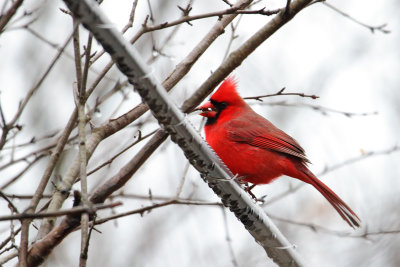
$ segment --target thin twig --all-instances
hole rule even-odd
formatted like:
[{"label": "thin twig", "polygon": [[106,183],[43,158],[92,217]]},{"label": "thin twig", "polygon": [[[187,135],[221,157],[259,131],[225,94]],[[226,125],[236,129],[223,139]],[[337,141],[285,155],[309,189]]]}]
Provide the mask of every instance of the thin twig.
[{"label": "thin twig", "polygon": [[[136,199],[152,201],[167,201],[172,199],[174,197],[169,196],[151,195],[151,199],[149,194],[136,194],[120,192],[119,193],[111,194],[113,195],[109,196],[109,199],[121,198],[126,199]],[[206,202],[206,200],[199,199],[185,198],[179,197],[178,200],[185,201],[189,201]]]},{"label": "thin twig", "polygon": [[226,59],[230,52],[233,42],[238,36],[236,35],[236,31],[240,22],[242,17],[243,17],[241,14],[237,20],[236,24],[231,23],[230,25],[231,27],[231,34],[230,39],[228,43],[228,45],[225,51],[225,53],[223,59],[224,60]]},{"label": "thin twig", "polygon": [[[2,128],[4,132],[5,129],[3,128],[7,127],[7,125],[5,117],[3,111],[1,102],[1,98],[0,99],[0,115],[1,121],[2,125],[1,123],[1,128]],[[1,97],[1,92],[0,91],[0,95]]]},{"label": "thin twig", "polygon": [[13,203],[8,197],[8,196],[1,191],[0,190],[0,195],[7,203],[8,201],[9,207],[13,213],[19,213],[18,209],[17,208]]},{"label": "thin twig", "polygon": [[139,131],[138,138],[133,142],[125,148],[112,157],[108,160],[96,167],[92,170],[87,173],[87,176],[91,175],[105,166],[110,164],[117,158],[131,148],[142,141],[153,135],[156,131],[155,129],[154,131],[150,132],[150,133],[143,136],[142,137],[141,131]]},{"label": "thin twig", "polygon": [[122,202],[114,202],[116,203],[105,204],[101,204],[93,205],[89,207],[81,207],[83,206],[76,207],[69,209],[56,211],[52,212],[30,213],[21,213],[13,215],[1,216],[0,217],[0,221],[15,220],[34,219],[52,217],[58,217],[66,215],[73,215],[85,213],[90,214],[95,214],[96,211],[99,210],[105,209],[112,208],[122,205]]},{"label": "thin twig", "polygon": [[0,190],[4,190],[5,189],[14,183],[19,179],[32,167],[41,159],[46,156],[48,155],[44,154],[40,154],[33,160],[29,162],[28,163],[22,170],[0,187]]},{"label": "thin twig", "polygon": [[[179,184],[177,189],[176,192],[175,197],[178,198],[179,198],[182,192],[184,184],[186,180],[187,175],[189,168],[190,165],[188,161],[185,165],[183,172],[182,177]],[[198,131],[200,131],[204,126],[206,120],[204,119],[206,118],[202,118],[201,123],[199,125]]]},{"label": "thin twig", "polygon": [[[122,29],[121,31],[123,34],[127,32],[126,31],[132,27],[134,22],[134,18],[138,1],[139,0],[135,0],[132,5],[131,12],[130,11],[129,19],[127,23]],[[92,59],[91,65],[92,64],[100,58],[105,52],[103,49],[101,52],[97,53],[96,54]]]},{"label": "thin twig", "polygon": [[123,28],[121,31],[123,33],[125,33],[128,29],[133,27],[134,19],[137,5],[138,1],[139,0],[134,0],[132,4],[131,12],[130,13],[128,22]]},{"label": "thin twig", "polygon": [[17,111],[13,118],[12,118],[10,122],[8,122],[6,127],[3,127],[3,130],[2,135],[0,141],[0,150],[2,149],[5,143],[7,134],[9,130],[15,127],[15,124],[20,117],[27,104],[33,95],[40,87],[44,81],[48,76],[48,75],[53,68],[55,64],[60,58],[66,47],[69,43],[73,36],[73,34],[71,34],[67,39],[62,47],[53,59],[48,67],[40,78],[38,82],[30,89],[23,100],[19,106]]},{"label": "thin twig", "polygon": [[341,114],[347,117],[360,116],[366,116],[377,115],[378,113],[377,111],[369,112],[363,112],[359,113],[355,112],[350,112],[338,110],[326,107],[319,105],[310,104],[306,103],[290,103],[286,101],[278,101],[276,102],[260,103],[260,105],[276,106],[297,107],[303,107],[310,108],[314,110],[318,111],[323,115],[328,115],[328,113],[334,113]]},{"label": "thin twig", "polygon": [[251,99],[263,102],[263,98],[271,97],[276,96],[282,96],[293,95],[302,97],[315,99],[319,98],[319,96],[313,95],[309,95],[302,93],[284,93],[285,87],[284,87],[277,92],[278,93],[263,95],[251,97],[244,97],[243,99],[251,100]]},{"label": "thin twig", "polygon": [[[38,137],[35,136],[33,137],[28,141],[23,142],[18,144],[15,144],[11,146],[6,146],[3,148],[3,152],[5,150],[9,150],[17,148],[21,148],[36,144],[41,141],[43,141],[47,139],[50,139],[57,135],[60,131],[61,130],[56,130],[42,136]],[[48,147],[49,150],[52,147]]]},{"label": "thin twig", "polygon": [[182,192],[184,184],[186,179],[190,164],[187,162],[186,162],[183,170],[183,174],[182,175],[178,186],[174,197],[179,198]]},{"label": "thin twig", "polygon": [[[13,194],[9,193],[11,194],[4,193],[8,198],[15,199],[13,198],[24,200],[29,200],[33,198],[33,195],[31,194]],[[42,198],[51,198],[51,195],[49,194],[45,194],[47,195],[42,195]]]},{"label": "thin twig", "polygon": [[267,10],[263,8],[256,10],[242,10],[241,6],[237,7],[232,7],[224,10],[218,11],[202,14],[190,16],[184,16],[176,20],[162,23],[157,25],[149,26],[147,25],[146,20],[142,25],[142,29],[143,33],[139,31],[140,35],[147,32],[151,32],[171,27],[184,23],[188,23],[192,21],[213,17],[218,17],[220,18],[225,15],[236,14],[236,15],[241,14],[254,14],[270,16],[279,13],[282,9],[271,10]]},{"label": "thin twig", "polygon": [[128,216],[136,214],[140,214],[142,216],[147,212],[151,211],[155,209],[171,205],[188,205],[209,206],[219,206],[223,205],[219,202],[206,202],[200,201],[182,200],[173,198],[167,201],[155,204],[150,205],[142,208],[133,210],[126,212],[121,213],[101,219],[95,221],[94,223],[95,225],[102,224],[111,220],[114,220],[119,218]]},{"label": "thin twig", "polygon": [[[6,163],[1,166],[0,167],[0,171],[1,171],[12,166],[13,165],[22,162],[31,162],[35,160],[36,158],[40,156],[49,154],[49,152],[53,147],[54,149],[55,144],[51,144],[44,147],[30,152],[18,158],[13,159]],[[12,150],[12,146],[10,146],[11,151]],[[32,158],[33,157],[32,161],[30,158]]]},{"label": "thin twig", "polygon": [[[149,64],[151,64],[156,61],[156,60],[159,56],[163,56],[168,57],[168,56],[164,54],[163,50],[178,32],[181,27],[184,24],[180,24],[173,28],[173,29],[164,40],[160,42],[162,45],[162,46],[157,48],[156,46],[153,46],[153,52],[150,59],[146,62]],[[190,0],[185,9],[181,8],[178,6],[181,10],[182,12],[182,16],[186,16],[191,9],[191,7],[193,0]]]},{"label": "thin twig", "polygon": [[[6,238],[2,243],[1,241],[0,248],[1,249],[3,249],[9,242],[13,242],[12,239],[20,232],[21,228],[17,228],[19,229],[14,230],[12,234]],[[0,254],[0,255],[5,252],[2,251]],[[3,262],[0,262],[0,266],[2,263]]]},{"label": "thin twig", "polygon": [[228,226],[228,222],[226,213],[227,211],[221,205],[221,210],[223,218],[224,227],[225,231],[225,239],[227,243],[229,252],[231,258],[231,262],[234,267],[238,267],[239,266],[233,249],[232,241]]},{"label": "thin twig", "polygon": [[26,30],[38,39],[47,44],[51,47],[58,50],[61,49],[58,44],[54,43],[47,39],[40,33],[36,31],[30,27],[29,28],[30,24],[27,24],[22,28]]},{"label": "thin twig", "polygon": [[372,32],[370,33],[375,33],[375,31],[379,31],[385,34],[391,33],[390,32],[390,30],[385,29],[387,25],[387,23],[377,26],[372,26],[359,21],[350,15],[346,13],[334,6],[330,4],[325,1],[321,1],[323,4],[348,19],[370,30]]}]

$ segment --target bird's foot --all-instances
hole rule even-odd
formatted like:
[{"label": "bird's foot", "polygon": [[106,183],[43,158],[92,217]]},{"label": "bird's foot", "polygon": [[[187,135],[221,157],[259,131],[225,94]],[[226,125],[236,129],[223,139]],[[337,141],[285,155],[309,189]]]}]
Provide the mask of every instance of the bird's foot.
[{"label": "bird's foot", "polygon": [[263,204],[265,202],[264,198],[267,196],[265,195],[260,198],[257,198],[251,190],[257,185],[255,184],[254,184],[250,186],[249,187],[248,183],[245,183],[244,191],[246,191],[255,201],[261,203],[259,204]]},{"label": "bird's foot", "polygon": [[252,184],[251,187],[248,182],[244,181],[244,179],[248,176],[239,176],[237,173],[232,179],[238,183],[239,185],[243,186],[244,191],[246,191],[256,202],[260,202],[261,204],[265,202],[264,198],[267,196],[263,196],[261,199],[257,198],[251,190],[256,186],[256,184]]},{"label": "bird's foot", "polygon": [[255,187],[255,184],[254,184],[250,186],[249,187],[248,183],[245,183],[244,190],[245,191],[257,202],[258,200],[257,198],[251,190]]}]

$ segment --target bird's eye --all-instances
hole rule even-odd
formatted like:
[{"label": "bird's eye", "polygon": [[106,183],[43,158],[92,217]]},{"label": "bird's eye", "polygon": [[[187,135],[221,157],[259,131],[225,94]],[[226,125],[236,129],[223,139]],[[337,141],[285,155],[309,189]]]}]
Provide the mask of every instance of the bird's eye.
[{"label": "bird's eye", "polygon": [[226,102],[220,101],[222,102],[218,101],[215,101],[217,100],[210,99],[210,101],[215,108],[220,111],[224,109],[228,106],[228,103]]}]

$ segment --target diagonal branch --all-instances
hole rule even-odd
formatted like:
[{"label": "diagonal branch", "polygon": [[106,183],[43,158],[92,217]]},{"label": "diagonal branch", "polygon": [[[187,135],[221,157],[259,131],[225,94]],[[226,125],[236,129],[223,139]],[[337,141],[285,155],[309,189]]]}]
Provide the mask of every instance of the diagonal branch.
[{"label": "diagonal branch", "polygon": [[3,32],[5,27],[11,19],[15,14],[24,1],[25,0],[18,0],[14,2],[13,2],[11,6],[5,13],[0,16],[0,34]]},{"label": "diagonal branch", "polygon": [[386,29],[387,24],[385,23],[381,25],[376,26],[372,26],[362,22],[356,19],[348,14],[344,12],[338,8],[324,1],[322,3],[326,6],[338,13],[344,17],[370,30],[372,32],[370,33],[375,33],[375,31],[379,31],[382,33],[387,34],[391,33],[389,32],[391,31]]}]

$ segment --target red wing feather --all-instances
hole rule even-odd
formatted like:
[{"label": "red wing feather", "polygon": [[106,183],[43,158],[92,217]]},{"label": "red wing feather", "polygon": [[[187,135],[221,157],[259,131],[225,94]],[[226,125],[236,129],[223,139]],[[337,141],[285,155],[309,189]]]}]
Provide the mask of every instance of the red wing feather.
[{"label": "red wing feather", "polygon": [[277,128],[267,120],[261,117],[257,117],[249,120],[233,120],[227,123],[227,130],[228,138],[235,142],[244,143],[260,148],[272,150],[294,156],[300,158],[306,162],[309,162],[305,155],[304,150],[293,138]]}]

